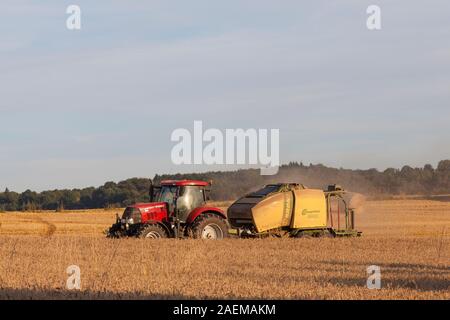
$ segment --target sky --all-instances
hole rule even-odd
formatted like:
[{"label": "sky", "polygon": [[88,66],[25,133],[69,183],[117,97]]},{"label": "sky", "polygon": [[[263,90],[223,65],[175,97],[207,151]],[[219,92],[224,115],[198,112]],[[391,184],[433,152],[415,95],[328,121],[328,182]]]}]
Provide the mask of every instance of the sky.
[{"label": "sky", "polygon": [[[328,1],[207,0],[177,1],[38,1],[4,0],[0,4],[0,188],[18,191],[96,186],[133,177],[153,177],[155,173],[170,173],[234,169],[230,166],[174,165],[171,160],[171,133],[178,128],[193,129],[194,120],[202,120],[204,128],[280,129],[280,162],[298,161],[355,169],[419,166],[429,163],[436,167],[439,160],[450,159],[450,40],[450,1],[392,1],[360,0]],[[81,30],[68,30],[66,9],[71,3],[81,7]],[[368,30],[366,8],[374,3],[381,8],[381,30]]]}]

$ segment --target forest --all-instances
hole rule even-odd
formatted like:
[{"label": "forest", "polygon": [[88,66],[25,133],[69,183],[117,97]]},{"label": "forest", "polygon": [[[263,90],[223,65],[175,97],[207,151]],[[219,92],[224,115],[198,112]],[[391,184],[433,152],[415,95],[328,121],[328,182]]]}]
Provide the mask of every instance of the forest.
[{"label": "forest", "polygon": [[[234,171],[221,171],[187,174],[173,174],[155,175],[152,180],[155,185],[166,179],[191,179],[211,181],[212,185],[210,195],[212,200],[220,201],[236,199],[244,194],[269,183],[282,182],[297,182],[312,188],[325,188],[330,184],[339,184],[347,190],[361,193],[369,197],[377,197],[397,195],[427,195],[450,194],[450,160],[441,160],[435,168],[428,164],[421,168],[415,168],[408,166],[404,166],[400,169],[391,168],[381,171],[376,169],[358,170],[328,167],[320,164],[313,164],[305,165],[300,162],[292,162],[280,167],[278,174],[271,176],[262,176],[259,169],[245,169]],[[7,187],[4,192],[0,193],[0,211],[24,211],[47,210],[62,211],[66,209],[84,209],[124,207],[133,203],[149,201],[149,188],[152,181],[148,178],[132,178],[119,182],[106,182],[103,186],[78,189],[51,190],[39,192],[28,190],[21,193],[10,191]]]}]

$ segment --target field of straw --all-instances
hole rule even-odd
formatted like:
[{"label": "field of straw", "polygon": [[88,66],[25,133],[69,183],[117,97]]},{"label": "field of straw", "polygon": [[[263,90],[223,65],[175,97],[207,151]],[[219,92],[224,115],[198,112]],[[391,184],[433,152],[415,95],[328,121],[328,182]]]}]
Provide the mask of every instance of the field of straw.
[{"label": "field of straw", "polygon": [[[115,211],[95,210],[80,212],[0,213],[0,299],[93,299],[166,299],[267,298],[284,299],[450,299],[450,201],[408,200],[369,201],[357,217],[357,226],[363,233],[362,238],[332,239],[268,239],[258,240],[230,239],[222,241],[178,240],[105,239],[103,231],[114,222]],[[71,265],[78,265],[81,271],[81,290],[66,289],[67,269]],[[367,268],[370,264],[381,267],[381,289],[367,289]]]}]

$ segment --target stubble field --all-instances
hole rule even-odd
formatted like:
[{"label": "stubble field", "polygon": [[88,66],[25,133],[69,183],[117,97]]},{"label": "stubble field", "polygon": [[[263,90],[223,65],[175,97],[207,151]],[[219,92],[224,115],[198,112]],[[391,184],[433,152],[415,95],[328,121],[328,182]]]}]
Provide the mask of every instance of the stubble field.
[{"label": "stubble field", "polygon": [[[0,213],[0,299],[110,299],[175,299],[236,299],[241,298],[270,299],[450,299],[450,202],[433,200],[385,200],[367,202],[364,211],[357,216],[357,228],[364,232],[362,238],[334,239],[266,239],[258,240],[230,239],[222,241],[181,240],[104,239],[103,231],[115,221],[115,211],[95,210],[72,212]],[[67,269],[69,265],[78,265],[81,271],[81,291],[66,289]],[[371,265],[379,266],[381,271],[381,289],[368,289],[366,284],[368,276],[367,267]]]}]

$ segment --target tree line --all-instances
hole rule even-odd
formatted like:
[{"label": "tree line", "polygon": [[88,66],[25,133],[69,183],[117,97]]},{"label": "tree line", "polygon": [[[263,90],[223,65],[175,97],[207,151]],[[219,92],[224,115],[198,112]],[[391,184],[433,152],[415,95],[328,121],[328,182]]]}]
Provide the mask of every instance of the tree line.
[{"label": "tree line", "polygon": [[[417,195],[450,194],[450,160],[442,160],[436,168],[428,164],[421,168],[414,168],[406,165],[400,169],[390,168],[380,172],[376,169],[356,170],[329,167],[319,164],[314,164],[305,165],[300,162],[292,162],[280,167],[278,174],[271,176],[261,176],[259,169],[245,169],[227,172],[218,171],[212,172],[188,174],[176,174],[154,175],[153,184],[158,184],[161,180],[172,179],[190,179],[212,181],[211,194],[211,200],[234,200],[246,193],[256,189],[265,184],[279,182],[297,182],[312,188],[325,188],[330,184],[340,184],[347,190],[363,193],[369,196],[398,195]],[[80,189],[68,189],[37,192],[27,190],[21,193],[14,192],[7,189],[0,194],[0,211],[25,211],[44,210],[85,209],[123,207],[138,202],[149,202],[149,191],[151,180],[147,178],[131,178],[117,183],[113,182],[106,182],[103,186]]]}]

